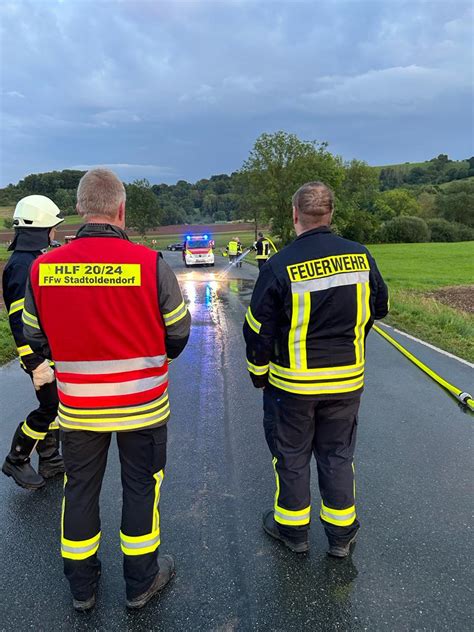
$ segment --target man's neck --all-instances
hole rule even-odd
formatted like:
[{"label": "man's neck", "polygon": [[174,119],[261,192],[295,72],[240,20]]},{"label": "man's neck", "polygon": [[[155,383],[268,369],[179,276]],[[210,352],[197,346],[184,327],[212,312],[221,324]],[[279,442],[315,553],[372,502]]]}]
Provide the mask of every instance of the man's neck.
[{"label": "man's neck", "polygon": [[295,226],[295,231],[297,236],[299,236],[307,232],[320,228],[327,228],[331,225],[330,224],[329,222],[325,222],[321,223],[318,223],[318,224],[307,227],[302,227],[301,225]]},{"label": "man's neck", "polygon": [[124,230],[123,226],[115,220],[112,220],[108,218],[99,216],[97,217],[93,216],[95,217],[89,217],[85,218],[85,223],[88,224],[108,224],[116,227],[122,230]]}]

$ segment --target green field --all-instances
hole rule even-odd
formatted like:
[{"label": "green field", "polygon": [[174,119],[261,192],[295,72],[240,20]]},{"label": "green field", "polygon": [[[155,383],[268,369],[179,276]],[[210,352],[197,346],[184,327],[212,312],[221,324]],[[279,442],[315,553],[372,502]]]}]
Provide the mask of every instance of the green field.
[{"label": "green field", "polygon": [[443,304],[428,294],[441,287],[470,286],[473,293],[474,265],[474,241],[460,243],[384,244],[370,246],[370,250],[376,259],[379,267],[389,287],[391,300],[391,310],[386,322],[468,360],[474,362],[474,317],[470,314]]}]

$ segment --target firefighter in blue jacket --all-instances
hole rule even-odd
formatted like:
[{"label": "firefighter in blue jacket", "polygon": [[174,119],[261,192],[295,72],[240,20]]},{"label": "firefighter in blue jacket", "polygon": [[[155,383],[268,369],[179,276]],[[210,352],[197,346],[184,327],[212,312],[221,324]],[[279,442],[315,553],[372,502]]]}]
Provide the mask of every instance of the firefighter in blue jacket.
[{"label": "firefighter in blue jacket", "polygon": [[[39,406],[28,414],[15,431],[10,451],[2,466],[3,473],[12,478],[21,487],[34,490],[43,487],[46,479],[64,472],[64,465],[58,449],[58,428],[56,420],[58,400],[54,373],[48,361],[34,353],[24,337],[22,318],[26,287],[30,265],[50,244],[56,226],[63,221],[58,208],[49,198],[39,195],[31,195],[20,200],[16,206],[13,217],[15,230],[15,237],[8,250],[13,251],[3,273],[3,294],[6,308],[8,312],[10,327],[17,346],[21,366],[32,380]],[[36,447],[39,457],[38,473],[31,465],[30,455]]]},{"label": "firefighter in blue jacket", "polygon": [[336,557],[348,557],[359,527],[356,516],[353,460],[359,404],[364,382],[365,339],[375,319],[383,318],[388,313],[388,291],[373,258],[363,245],[338,237],[330,230],[334,201],[332,190],[321,182],[311,182],[301,187],[293,196],[293,218],[297,239],[274,256],[261,268],[244,324],[248,369],[255,387],[264,389],[264,427],[267,442],[273,458],[277,490],[274,507],[264,513],[263,528],[272,537],[282,542],[294,552],[303,553],[309,550],[308,534],[311,512],[310,489],[310,465],[312,454],[316,458],[319,486],[322,500],[320,515],[329,543],[329,554]]}]

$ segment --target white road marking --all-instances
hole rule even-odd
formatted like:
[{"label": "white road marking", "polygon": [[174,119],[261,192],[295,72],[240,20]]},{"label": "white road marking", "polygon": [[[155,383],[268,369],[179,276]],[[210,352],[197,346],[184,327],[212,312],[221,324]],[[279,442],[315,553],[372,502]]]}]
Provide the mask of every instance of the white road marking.
[{"label": "white road marking", "polygon": [[455,360],[471,368],[474,368],[474,364],[451,353],[437,347],[420,339],[395,328],[379,321],[376,321],[377,325],[383,328],[389,329],[396,333],[427,347]]}]

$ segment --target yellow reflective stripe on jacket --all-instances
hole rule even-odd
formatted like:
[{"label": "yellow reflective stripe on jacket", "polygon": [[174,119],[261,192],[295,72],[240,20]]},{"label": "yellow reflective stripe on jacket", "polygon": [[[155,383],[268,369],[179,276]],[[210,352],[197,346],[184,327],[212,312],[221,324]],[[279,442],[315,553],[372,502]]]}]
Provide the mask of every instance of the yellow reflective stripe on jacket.
[{"label": "yellow reflective stripe on jacket", "polygon": [[342,393],[355,391],[361,389],[364,384],[364,380],[363,376],[353,381],[341,380],[336,380],[329,382],[307,382],[301,383],[284,380],[276,376],[270,371],[269,378],[269,383],[282,390],[292,393],[304,395],[315,395],[335,393]]},{"label": "yellow reflective stripe on jacket", "polygon": [[37,329],[40,329],[39,324],[37,317],[31,314],[24,308],[23,307],[22,318],[23,323]]},{"label": "yellow reflective stripe on jacket", "polygon": [[263,240],[262,243],[262,254],[258,254],[256,255],[256,259],[268,259],[270,256],[270,244],[267,240]]},{"label": "yellow reflective stripe on jacket", "polygon": [[21,427],[22,432],[29,437],[35,440],[43,440],[46,436],[47,432],[38,432],[30,428],[26,420],[25,420]]},{"label": "yellow reflective stripe on jacket", "polygon": [[348,526],[352,525],[356,518],[356,510],[354,505],[345,509],[340,510],[331,508],[327,506],[322,501],[320,515],[321,519],[331,524],[338,526]]},{"label": "yellow reflective stripe on jacket", "polygon": [[311,507],[309,506],[300,510],[289,510],[279,505],[280,485],[279,477],[276,465],[277,465],[277,458],[274,456],[272,462],[275,474],[276,484],[276,489],[274,507],[274,517],[275,521],[283,525],[296,526],[303,526],[309,524]]},{"label": "yellow reflective stripe on jacket", "polygon": [[247,311],[246,314],[246,320],[251,329],[256,333],[259,334],[262,325],[261,324],[253,315],[250,306],[249,306]]},{"label": "yellow reflective stripe on jacket", "polygon": [[370,290],[369,283],[359,283],[356,285],[357,299],[357,309],[356,322],[354,330],[354,341],[356,364],[363,362],[365,354],[364,350],[365,348],[365,327],[370,317],[370,306],[369,302],[370,294]]},{"label": "yellow reflective stripe on jacket", "polygon": [[269,365],[257,366],[253,364],[248,360],[247,361],[247,365],[248,371],[258,376],[266,375],[269,369]]},{"label": "yellow reflective stripe on jacket", "polygon": [[28,345],[24,345],[22,346],[17,348],[18,355],[21,357],[32,354],[34,353],[30,346]]},{"label": "yellow reflective stripe on jacket", "polygon": [[178,307],[170,312],[163,314],[163,319],[166,326],[169,326],[179,321],[186,316],[187,312],[187,308],[183,300]]},{"label": "yellow reflective stripe on jacket", "polygon": [[101,532],[89,539],[80,541],[70,540],[62,536],[61,539],[61,553],[62,557],[74,560],[82,560],[92,556],[97,552],[100,544]]},{"label": "yellow reflective stripe on jacket", "polygon": [[59,420],[57,416],[54,421],[49,424],[48,430],[50,431],[59,430]]},{"label": "yellow reflective stripe on jacket", "polygon": [[152,532],[138,536],[129,536],[120,531],[121,549],[124,554],[130,556],[136,556],[154,552],[160,544],[160,524],[159,505],[161,485],[164,477],[164,471],[162,470],[154,474],[155,484],[155,493],[153,509]]},{"label": "yellow reflective stripe on jacket", "polygon": [[291,380],[300,381],[310,381],[343,379],[347,379],[353,377],[359,377],[364,371],[364,364],[358,364],[335,367],[313,368],[308,368],[301,370],[296,370],[278,365],[272,362],[269,365],[270,370],[275,376]]},{"label": "yellow reflective stripe on jacket", "polygon": [[25,299],[24,298],[14,301],[10,306],[10,308],[8,313],[9,315],[10,316],[15,313],[22,310],[24,306]]},{"label": "yellow reflective stripe on jacket", "polygon": [[291,327],[288,342],[289,347],[290,367],[298,369],[305,369],[307,366],[307,354],[306,345],[311,306],[311,296],[309,292],[302,294],[292,293],[292,310]]}]

